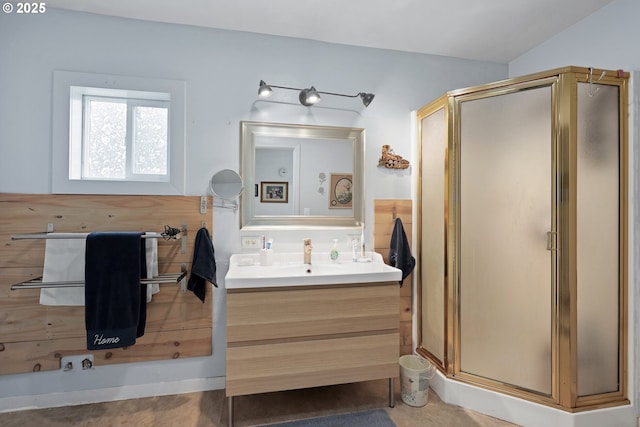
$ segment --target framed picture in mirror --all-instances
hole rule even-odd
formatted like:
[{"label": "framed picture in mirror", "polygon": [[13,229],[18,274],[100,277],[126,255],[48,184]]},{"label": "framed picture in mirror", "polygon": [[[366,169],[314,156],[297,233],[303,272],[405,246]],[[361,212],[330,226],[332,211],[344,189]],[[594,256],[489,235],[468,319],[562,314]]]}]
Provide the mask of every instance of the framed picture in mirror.
[{"label": "framed picture in mirror", "polygon": [[353,178],[352,174],[338,174],[332,173],[330,179],[330,188],[329,209],[338,209],[343,208],[345,209],[352,208],[353,202]]},{"label": "framed picture in mirror", "polygon": [[262,181],[261,186],[260,199],[261,203],[288,203],[288,182],[272,182]]}]

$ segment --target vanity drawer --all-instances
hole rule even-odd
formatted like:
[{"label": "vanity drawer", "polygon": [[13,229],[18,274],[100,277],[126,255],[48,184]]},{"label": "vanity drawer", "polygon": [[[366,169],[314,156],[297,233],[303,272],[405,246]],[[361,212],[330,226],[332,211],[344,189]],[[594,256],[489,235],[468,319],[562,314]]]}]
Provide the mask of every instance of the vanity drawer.
[{"label": "vanity drawer", "polygon": [[320,386],[397,377],[399,373],[399,332],[389,332],[380,334],[279,343],[231,346],[227,348],[226,396],[232,396]]},{"label": "vanity drawer", "polygon": [[399,285],[392,282],[382,284],[350,285],[244,290],[227,290],[227,340],[228,344],[251,341],[284,340],[301,337],[314,337],[338,334],[350,334],[371,331],[399,330]]}]

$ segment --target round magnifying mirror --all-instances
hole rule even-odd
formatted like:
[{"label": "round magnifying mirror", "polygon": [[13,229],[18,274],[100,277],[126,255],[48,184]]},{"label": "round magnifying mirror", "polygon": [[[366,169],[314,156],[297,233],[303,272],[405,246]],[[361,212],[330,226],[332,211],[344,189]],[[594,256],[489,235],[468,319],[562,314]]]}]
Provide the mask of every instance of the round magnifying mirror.
[{"label": "round magnifying mirror", "polygon": [[238,196],[242,192],[243,186],[243,182],[241,176],[235,171],[228,169],[224,169],[214,174],[211,178],[209,183],[209,187],[214,196],[216,196],[222,199],[230,200]]}]

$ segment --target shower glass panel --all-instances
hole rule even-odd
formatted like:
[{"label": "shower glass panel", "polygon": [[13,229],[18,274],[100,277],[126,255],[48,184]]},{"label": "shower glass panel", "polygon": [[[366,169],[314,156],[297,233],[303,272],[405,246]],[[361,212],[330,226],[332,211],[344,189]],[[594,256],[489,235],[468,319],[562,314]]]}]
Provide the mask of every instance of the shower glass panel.
[{"label": "shower glass panel", "polygon": [[422,273],[423,290],[421,295],[422,319],[422,346],[443,364],[445,349],[445,290],[446,285],[445,268],[445,200],[446,156],[447,147],[445,115],[442,108],[421,120],[421,136],[422,179],[426,184],[421,187],[421,207],[423,212],[429,212],[429,220],[423,222],[421,229],[421,244],[422,264],[426,267]]},{"label": "shower glass panel", "polygon": [[437,365],[448,381],[464,383],[571,412],[629,405],[630,364],[629,307],[629,209],[627,200],[629,167],[629,74],[619,70],[567,67],[446,93],[418,111],[420,175],[418,191],[419,202],[419,312],[417,353]]},{"label": "shower glass panel", "polygon": [[619,284],[620,234],[619,207],[620,188],[619,127],[619,87],[578,83],[577,129],[577,254],[577,352],[578,358],[577,385],[578,397],[615,391],[619,389]]},{"label": "shower glass panel", "polygon": [[547,233],[552,231],[553,187],[552,88],[548,85],[499,94],[479,95],[461,99],[459,106],[460,127],[459,148],[460,164],[459,201],[459,296],[460,300],[459,323],[460,372],[548,395],[552,394],[552,252],[547,249]]}]

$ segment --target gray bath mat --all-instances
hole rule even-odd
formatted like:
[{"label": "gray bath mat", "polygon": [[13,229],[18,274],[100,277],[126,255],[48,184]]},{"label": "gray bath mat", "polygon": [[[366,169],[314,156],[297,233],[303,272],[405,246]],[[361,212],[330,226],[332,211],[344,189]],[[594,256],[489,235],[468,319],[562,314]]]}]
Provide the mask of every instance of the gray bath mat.
[{"label": "gray bath mat", "polygon": [[396,427],[395,423],[391,420],[385,410],[381,409],[367,411],[343,414],[295,421],[275,424],[270,424],[269,427]]}]

